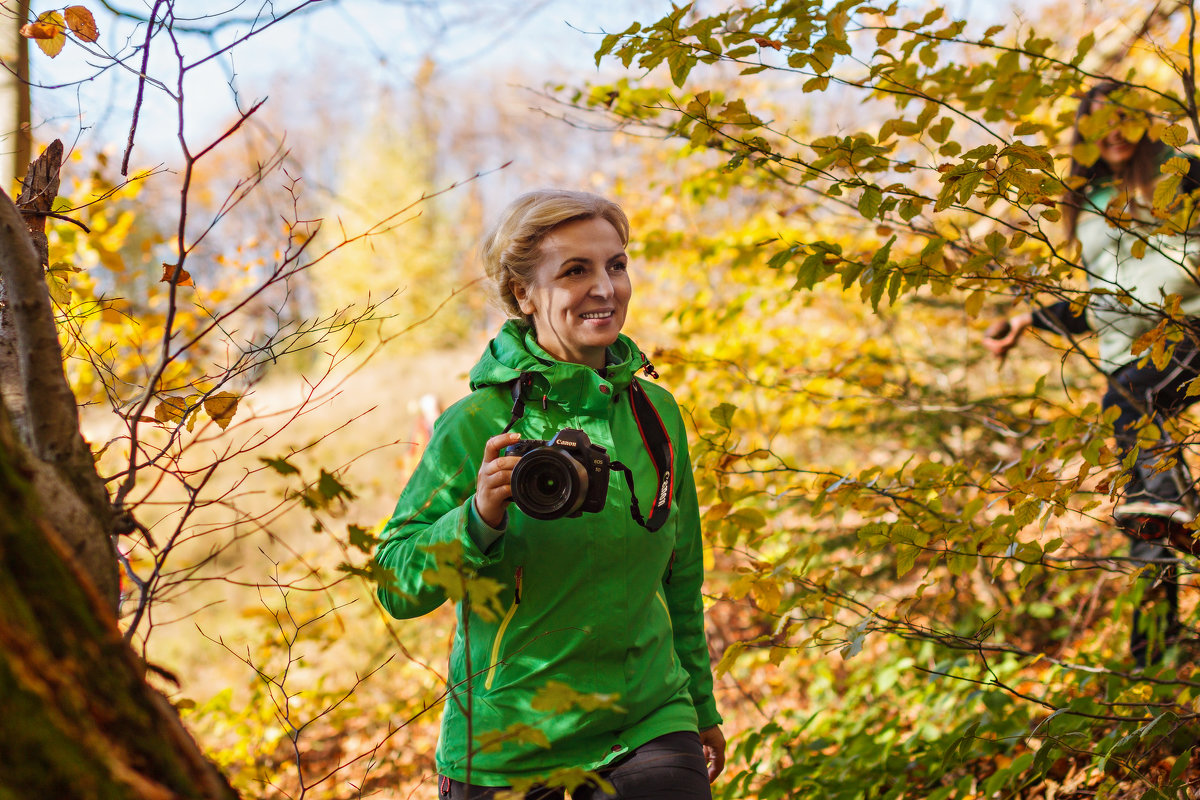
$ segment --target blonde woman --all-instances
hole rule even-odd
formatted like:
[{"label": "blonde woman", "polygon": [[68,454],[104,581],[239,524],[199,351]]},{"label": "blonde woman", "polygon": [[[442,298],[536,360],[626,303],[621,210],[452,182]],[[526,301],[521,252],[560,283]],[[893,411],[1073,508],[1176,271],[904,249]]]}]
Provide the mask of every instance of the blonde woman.
[{"label": "blonde woman", "polygon": [[[591,194],[553,190],[528,193],[512,203],[483,244],[483,258],[498,298],[510,316],[469,375],[472,393],[442,414],[418,469],[403,492],[375,558],[396,577],[380,589],[381,600],[392,615],[405,619],[428,613],[446,600],[444,589],[426,580],[437,562],[429,547],[453,542],[468,570],[504,585],[496,612],[482,614],[460,601],[437,758],[440,798],[488,798],[517,782],[535,782],[529,798],[564,798],[564,790],[537,782],[559,769],[595,770],[615,788],[612,794],[590,783],[572,789],[572,798],[711,798],[709,784],[724,767],[724,744],[713,694],[701,599],[702,547],[696,496],[682,417],[670,393],[636,374],[654,372],[642,352],[621,332],[632,297],[626,216],[615,203]],[[565,686],[581,695],[569,708],[545,700],[546,692]],[[481,734],[504,732],[495,748],[478,747]]]}]

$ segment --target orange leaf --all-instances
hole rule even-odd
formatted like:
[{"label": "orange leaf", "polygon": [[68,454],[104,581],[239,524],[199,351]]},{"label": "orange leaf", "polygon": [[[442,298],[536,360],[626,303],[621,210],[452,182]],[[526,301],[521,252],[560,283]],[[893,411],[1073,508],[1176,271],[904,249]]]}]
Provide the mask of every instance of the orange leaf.
[{"label": "orange leaf", "polygon": [[177,265],[172,265],[163,263],[163,275],[159,282],[174,282],[180,286],[190,286],[194,285],[191,278],[190,273],[182,269]]},{"label": "orange leaf", "polygon": [[52,39],[59,33],[59,29],[53,25],[41,23],[30,23],[21,27],[20,31],[20,35],[29,39]]},{"label": "orange leaf", "polygon": [[23,34],[25,28],[30,28],[37,34],[31,37],[48,57],[55,58],[62,50],[66,40],[66,24],[61,15],[54,11],[48,11],[39,15],[36,22],[26,26],[22,30]]},{"label": "orange leaf", "polygon": [[76,5],[67,7],[64,11],[65,21],[72,32],[82,41],[91,43],[98,40],[98,29],[92,13],[85,7]]}]

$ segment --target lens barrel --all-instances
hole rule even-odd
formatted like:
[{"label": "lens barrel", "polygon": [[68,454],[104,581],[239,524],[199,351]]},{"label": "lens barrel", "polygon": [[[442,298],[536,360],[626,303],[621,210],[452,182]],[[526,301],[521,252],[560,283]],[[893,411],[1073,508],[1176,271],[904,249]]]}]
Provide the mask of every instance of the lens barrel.
[{"label": "lens barrel", "polygon": [[531,518],[543,520],[551,520],[574,514],[580,509],[587,495],[588,477],[582,464],[556,447],[542,446],[523,454],[513,471],[511,482],[513,499],[519,509]]}]

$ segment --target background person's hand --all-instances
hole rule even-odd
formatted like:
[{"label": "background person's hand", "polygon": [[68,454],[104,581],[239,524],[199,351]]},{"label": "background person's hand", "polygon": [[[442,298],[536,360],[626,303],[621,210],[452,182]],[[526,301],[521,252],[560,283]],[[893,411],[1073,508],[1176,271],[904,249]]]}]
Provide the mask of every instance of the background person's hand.
[{"label": "background person's hand", "polygon": [[719,726],[713,726],[699,732],[701,742],[708,767],[708,778],[711,784],[721,773],[725,765],[725,759],[726,741]]},{"label": "background person's hand", "polygon": [[520,434],[513,432],[496,435],[489,438],[485,445],[482,463],[477,476],[475,502],[476,509],[482,521],[494,529],[501,528],[507,506],[511,501],[511,480],[512,472],[519,460],[519,456],[500,456],[502,450],[520,439]]},{"label": "background person's hand", "polygon": [[1003,361],[1009,352],[1018,342],[1021,337],[1032,323],[1032,314],[1027,312],[1008,319],[999,320],[991,325],[985,333],[982,342],[983,346],[994,356]]}]

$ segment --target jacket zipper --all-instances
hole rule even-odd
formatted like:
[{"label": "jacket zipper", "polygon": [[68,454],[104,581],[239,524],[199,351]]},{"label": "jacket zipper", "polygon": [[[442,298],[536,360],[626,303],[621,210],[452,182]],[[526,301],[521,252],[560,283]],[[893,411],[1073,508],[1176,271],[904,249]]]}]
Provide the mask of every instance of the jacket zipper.
[{"label": "jacket zipper", "polygon": [[517,567],[515,574],[514,601],[502,620],[497,631],[490,655],[490,665],[484,686],[485,690],[491,690],[496,672],[500,650],[505,632],[521,601],[521,586],[523,574],[523,567]]},{"label": "jacket zipper", "polygon": [[656,590],[655,595],[666,612],[667,613],[669,622],[670,622],[670,610],[664,597],[661,591]]}]

